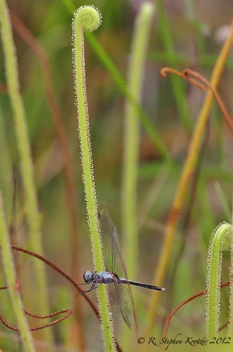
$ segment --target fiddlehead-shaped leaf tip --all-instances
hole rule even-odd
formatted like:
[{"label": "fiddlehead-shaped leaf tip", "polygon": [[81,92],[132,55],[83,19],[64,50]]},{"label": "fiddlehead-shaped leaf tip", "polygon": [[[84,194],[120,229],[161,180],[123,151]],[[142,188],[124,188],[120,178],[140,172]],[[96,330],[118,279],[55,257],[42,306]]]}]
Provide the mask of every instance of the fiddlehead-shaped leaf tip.
[{"label": "fiddlehead-shaped leaf tip", "polygon": [[220,310],[220,289],[221,279],[222,261],[222,257],[223,251],[231,249],[232,239],[232,225],[227,223],[221,223],[214,232],[211,237],[209,249],[208,253],[207,274],[207,289],[206,322],[207,334],[210,339],[214,336],[218,336],[218,329]]},{"label": "fiddlehead-shaped leaf tip", "polygon": [[102,18],[101,14],[98,9],[93,6],[83,6],[79,8],[78,8],[76,12],[75,13],[75,19],[76,21],[80,21],[80,25],[81,24],[83,29],[85,29],[89,31],[93,31],[97,29],[100,25],[102,20]]}]

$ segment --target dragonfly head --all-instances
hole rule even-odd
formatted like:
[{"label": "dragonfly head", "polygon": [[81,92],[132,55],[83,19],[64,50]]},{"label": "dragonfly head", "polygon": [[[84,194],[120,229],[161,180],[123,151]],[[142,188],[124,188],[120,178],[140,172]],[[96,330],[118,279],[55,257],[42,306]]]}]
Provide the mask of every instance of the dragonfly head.
[{"label": "dragonfly head", "polygon": [[93,272],[89,270],[87,271],[83,274],[83,278],[86,283],[92,282],[93,280]]}]

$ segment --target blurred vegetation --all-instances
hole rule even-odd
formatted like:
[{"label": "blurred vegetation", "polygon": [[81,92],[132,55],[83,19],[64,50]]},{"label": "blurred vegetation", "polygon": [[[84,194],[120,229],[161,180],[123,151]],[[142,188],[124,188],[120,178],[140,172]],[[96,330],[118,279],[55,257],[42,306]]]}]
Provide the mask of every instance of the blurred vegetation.
[{"label": "blurred vegetation", "polygon": [[[171,76],[164,78],[160,75],[160,67],[171,65],[181,70],[187,67],[199,72],[208,79],[227,35],[232,18],[233,2],[226,0],[219,0],[200,2],[187,0],[181,1],[163,1],[166,16],[172,40],[172,50],[165,45],[163,27],[155,11],[152,22],[144,80],[141,106],[159,135],[175,164],[175,168],[167,167],[164,159],[145,129],[141,126],[139,146],[139,173],[136,208],[138,213],[139,243],[137,263],[137,276],[129,279],[151,283],[160,251],[166,222],[188,150],[191,137],[205,94],[178,77],[175,84]],[[212,106],[200,149],[200,167],[194,171],[192,179],[189,184],[179,220],[164,285],[166,291],[160,295],[160,303],[155,319],[152,335],[160,338],[164,320],[177,305],[189,296],[206,288],[206,269],[209,239],[215,227],[222,221],[228,221],[232,198],[233,165],[231,155],[232,137],[215,102]],[[42,226],[44,255],[70,273],[74,271],[71,253],[75,250],[71,241],[66,205],[63,161],[56,131],[47,102],[42,70],[38,57],[14,29],[14,38],[17,52],[20,83],[25,110],[34,166],[39,208],[42,215]],[[80,266],[75,275],[76,282],[83,282],[82,275],[85,270],[92,269],[92,258],[86,212],[85,197],[82,183],[72,66],[71,37],[71,24],[73,7],[89,5],[91,1],[45,0],[8,0],[8,6],[20,19],[44,49],[50,64],[53,91],[67,137],[74,177],[77,230],[79,243],[76,255]],[[118,230],[120,243],[124,242],[121,236],[121,206],[123,134],[126,93],[110,72],[106,62],[100,59],[91,44],[92,40],[86,37],[85,44],[87,87],[95,181],[99,208],[107,208]],[[1,154],[0,185],[5,205],[7,222],[11,231],[11,242],[25,248],[29,236],[23,207],[24,197],[19,169],[19,159],[13,123],[13,117],[7,90],[2,45],[0,45],[0,147]],[[93,0],[92,4],[98,7],[102,14],[103,22],[99,29],[93,34],[112,61],[121,76],[126,81],[134,20],[141,4],[141,0]],[[173,338],[179,331],[184,335],[204,336],[205,297],[201,296],[181,308],[171,320],[167,334]],[[31,268],[34,258],[16,253],[15,258],[17,273],[20,279],[20,290],[25,308],[36,314],[38,299],[33,285],[34,277]],[[74,292],[64,279],[46,267],[48,282],[51,312],[74,307]],[[102,351],[101,334],[98,321],[82,297],[77,297],[83,316],[83,350]],[[78,351],[78,342],[75,337],[74,318],[70,318],[52,327],[57,345],[56,351]],[[231,94],[233,87],[233,53],[231,49],[218,87],[218,91],[231,115],[233,110]],[[140,336],[145,326],[149,292],[135,287],[133,291],[138,315]],[[1,325],[0,332],[0,347],[4,351],[22,351],[22,346],[17,339],[18,334]],[[0,313],[11,325],[16,325],[6,290],[1,292]],[[220,326],[228,320],[229,287],[222,288]],[[226,251],[223,258],[222,283],[229,280],[230,254]],[[33,332],[37,351],[47,351],[47,345],[41,341],[41,332]],[[115,334],[121,346],[121,336],[114,317]],[[0,285],[5,286],[3,270],[0,270]],[[36,326],[36,320],[29,317],[29,326]],[[95,293],[89,294],[96,303]],[[225,337],[226,329],[220,333]]]}]

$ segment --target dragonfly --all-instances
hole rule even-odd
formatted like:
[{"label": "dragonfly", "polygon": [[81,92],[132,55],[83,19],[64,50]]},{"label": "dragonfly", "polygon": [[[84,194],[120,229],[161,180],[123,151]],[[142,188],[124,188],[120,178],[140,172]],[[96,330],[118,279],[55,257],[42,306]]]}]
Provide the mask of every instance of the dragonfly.
[{"label": "dragonfly", "polygon": [[90,290],[84,291],[80,291],[78,294],[88,293],[97,288],[99,284],[113,284],[108,287],[109,298],[111,305],[115,308],[120,309],[122,317],[129,328],[131,328],[131,314],[133,303],[131,291],[128,285],[133,285],[149,289],[160,291],[166,290],[162,287],[156,286],[150,284],[129,280],[128,281],[125,267],[120,250],[119,241],[116,227],[113,224],[111,217],[106,209],[99,210],[99,219],[101,234],[102,245],[104,254],[105,270],[99,273],[88,270],[83,274],[84,283],[78,284],[79,285],[91,284]]}]

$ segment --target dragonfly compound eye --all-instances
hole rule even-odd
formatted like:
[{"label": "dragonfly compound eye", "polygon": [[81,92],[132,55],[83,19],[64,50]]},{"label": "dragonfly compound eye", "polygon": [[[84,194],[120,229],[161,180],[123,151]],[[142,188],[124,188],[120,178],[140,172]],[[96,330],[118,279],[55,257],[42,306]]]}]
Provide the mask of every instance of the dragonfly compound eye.
[{"label": "dragonfly compound eye", "polygon": [[89,270],[85,272],[83,276],[85,282],[89,282],[93,281],[93,275],[92,271]]}]

